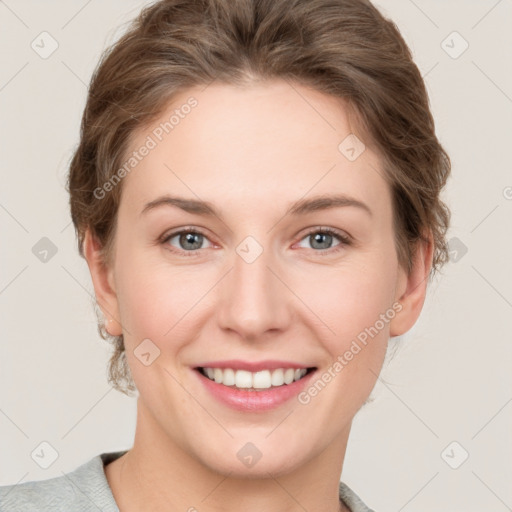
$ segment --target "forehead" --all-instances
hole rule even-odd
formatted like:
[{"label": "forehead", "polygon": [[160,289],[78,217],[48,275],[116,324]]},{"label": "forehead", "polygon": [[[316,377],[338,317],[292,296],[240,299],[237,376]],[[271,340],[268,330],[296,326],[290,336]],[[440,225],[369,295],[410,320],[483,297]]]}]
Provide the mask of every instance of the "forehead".
[{"label": "forehead", "polygon": [[[217,204],[239,204],[255,209],[273,207],[276,201],[290,203],[306,195],[338,192],[349,194],[384,210],[389,209],[390,198],[379,158],[370,148],[364,133],[360,133],[343,101],[303,86],[277,80],[242,87],[213,83],[205,88],[192,88],[175,96],[158,119],[133,134],[127,157],[144,146],[152,146],[123,181],[124,203],[141,211],[146,203],[165,193],[193,198],[199,197]],[[358,145],[357,138],[367,146],[355,160],[349,157],[364,147]]]}]

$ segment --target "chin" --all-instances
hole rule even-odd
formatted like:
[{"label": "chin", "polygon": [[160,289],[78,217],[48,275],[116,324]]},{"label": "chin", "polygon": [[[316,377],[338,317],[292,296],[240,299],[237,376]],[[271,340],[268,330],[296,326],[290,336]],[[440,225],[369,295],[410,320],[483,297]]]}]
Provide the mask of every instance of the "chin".
[{"label": "chin", "polygon": [[280,477],[292,472],[295,469],[300,466],[300,461],[291,462],[289,457],[284,454],[277,457],[273,455],[266,456],[262,455],[260,459],[255,462],[251,465],[247,465],[239,460],[236,454],[232,457],[224,457],[223,460],[216,459],[212,460],[203,460],[202,463],[213,471],[231,478],[244,479],[262,479],[269,478],[269,473],[273,477]]},{"label": "chin", "polygon": [[[274,477],[285,475],[304,465],[305,461],[308,457],[303,442],[299,448],[294,442],[286,446],[282,444],[274,446],[263,434],[261,438],[249,435],[230,439],[224,443],[217,442],[210,437],[206,443],[210,443],[198,452],[197,439],[192,448],[196,459],[204,466],[217,473],[234,478],[246,479],[257,478],[269,478],[269,473]],[[249,441],[252,437],[253,442]]]}]

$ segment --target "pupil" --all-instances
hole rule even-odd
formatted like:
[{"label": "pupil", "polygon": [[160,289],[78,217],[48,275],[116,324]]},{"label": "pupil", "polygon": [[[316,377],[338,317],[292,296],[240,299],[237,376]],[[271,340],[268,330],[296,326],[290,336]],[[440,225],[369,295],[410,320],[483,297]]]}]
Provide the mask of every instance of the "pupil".
[{"label": "pupil", "polygon": [[[313,242],[312,246],[315,248],[319,248],[322,249],[329,248],[330,243],[332,239],[332,235],[331,235],[327,233],[317,233],[313,235],[314,244]],[[318,247],[314,247],[317,242],[321,245],[322,245],[322,238],[323,240],[323,245],[325,246]]]},{"label": "pupil", "polygon": [[[202,235],[198,233],[188,233],[180,236],[180,243],[187,248],[186,244],[189,243],[193,246],[191,248],[189,245],[188,249],[197,249],[201,247],[202,238]],[[194,238],[199,238],[199,241],[194,242]]]}]

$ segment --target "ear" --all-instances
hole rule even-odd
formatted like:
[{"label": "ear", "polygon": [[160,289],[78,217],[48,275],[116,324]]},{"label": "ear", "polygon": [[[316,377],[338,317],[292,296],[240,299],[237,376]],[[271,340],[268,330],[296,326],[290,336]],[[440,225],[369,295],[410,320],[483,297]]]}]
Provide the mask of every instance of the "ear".
[{"label": "ear", "polygon": [[422,310],[426,295],[428,280],[432,265],[434,244],[432,235],[430,232],[428,236],[428,241],[419,241],[413,256],[412,269],[408,275],[406,269],[400,268],[396,291],[395,300],[400,302],[402,308],[390,322],[390,336],[399,336],[411,329],[417,320]]},{"label": "ear", "polygon": [[114,285],[113,269],[109,268],[105,263],[100,244],[98,240],[94,237],[88,228],[84,237],[84,255],[88,265],[91,275],[95,292],[96,300],[106,320],[106,329],[109,334],[113,336],[118,336],[122,334],[122,328],[120,322],[119,309],[117,297]]}]

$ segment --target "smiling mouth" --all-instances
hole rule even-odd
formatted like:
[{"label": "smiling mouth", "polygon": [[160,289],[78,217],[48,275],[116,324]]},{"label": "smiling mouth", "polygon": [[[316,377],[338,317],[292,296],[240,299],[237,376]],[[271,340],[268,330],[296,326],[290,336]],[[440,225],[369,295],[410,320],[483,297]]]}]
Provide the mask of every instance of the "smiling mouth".
[{"label": "smiling mouth", "polygon": [[242,389],[248,391],[259,391],[286,386],[301,379],[316,370],[316,367],[304,368],[280,368],[269,370],[264,370],[256,372],[252,372],[244,370],[237,370],[230,368],[211,368],[197,367],[196,370],[210,380],[222,385],[236,389]]}]

